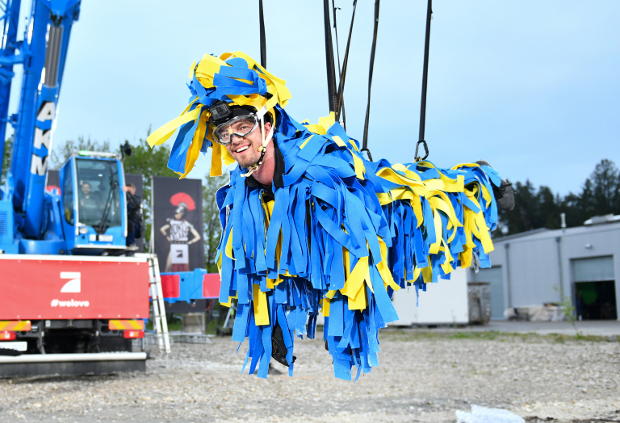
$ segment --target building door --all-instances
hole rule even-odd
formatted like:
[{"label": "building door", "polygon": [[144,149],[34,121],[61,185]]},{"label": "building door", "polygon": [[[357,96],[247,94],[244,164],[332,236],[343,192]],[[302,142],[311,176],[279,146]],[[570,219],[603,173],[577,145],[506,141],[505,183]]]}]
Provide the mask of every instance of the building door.
[{"label": "building door", "polygon": [[478,274],[473,273],[472,282],[490,282],[491,306],[491,320],[503,320],[505,307],[504,296],[504,287],[503,283],[502,270],[501,266],[495,266],[490,268],[480,269]]},{"label": "building door", "polygon": [[615,287],[615,279],[613,263],[613,256],[607,256],[582,259],[575,259],[571,261],[574,285],[574,292],[575,296],[574,301],[578,317],[584,320],[613,320],[617,319],[617,309]]}]

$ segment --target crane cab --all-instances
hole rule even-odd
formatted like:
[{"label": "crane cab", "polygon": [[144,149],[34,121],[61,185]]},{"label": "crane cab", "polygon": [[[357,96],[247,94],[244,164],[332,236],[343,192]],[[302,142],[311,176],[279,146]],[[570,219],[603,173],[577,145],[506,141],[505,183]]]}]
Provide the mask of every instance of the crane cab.
[{"label": "crane cab", "polygon": [[67,251],[73,254],[101,254],[102,250],[111,252],[126,249],[127,225],[127,207],[125,194],[122,189],[125,184],[122,163],[113,153],[81,152],[71,156],[62,167],[60,171],[61,197],[60,197],[62,226],[65,237]]}]

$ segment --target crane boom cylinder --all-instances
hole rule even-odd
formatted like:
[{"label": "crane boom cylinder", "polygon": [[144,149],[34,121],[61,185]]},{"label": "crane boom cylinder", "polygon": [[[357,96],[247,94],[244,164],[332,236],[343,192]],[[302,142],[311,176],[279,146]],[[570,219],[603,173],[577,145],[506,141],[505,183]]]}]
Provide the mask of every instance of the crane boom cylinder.
[{"label": "crane boom cylinder", "polygon": [[62,41],[63,30],[62,26],[51,26],[49,32],[48,39],[48,43],[46,51],[45,64],[45,76],[44,85],[50,88],[56,87],[58,83],[58,72]]}]

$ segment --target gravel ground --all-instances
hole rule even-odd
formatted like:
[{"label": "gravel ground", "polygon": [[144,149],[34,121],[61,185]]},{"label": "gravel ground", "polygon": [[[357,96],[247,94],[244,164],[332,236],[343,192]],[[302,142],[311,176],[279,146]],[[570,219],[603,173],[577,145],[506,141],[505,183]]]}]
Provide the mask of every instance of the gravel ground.
[{"label": "gravel ground", "polygon": [[279,364],[273,367],[284,372],[270,377],[266,380],[240,373],[247,343],[234,355],[236,345],[228,339],[215,339],[209,344],[174,344],[171,356],[163,357],[155,350],[145,373],[99,376],[0,380],[0,421],[90,422],[95,421],[179,422],[236,421],[338,422],[347,421],[414,422],[456,422],[455,410],[470,410],[470,404],[508,409],[531,422],[620,422],[620,342],[574,340],[550,336],[490,334],[440,333],[389,330],[382,333],[380,365],[355,383],[338,380],[333,377],[330,358],[321,341],[297,341],[295,377],[290,379]]}]

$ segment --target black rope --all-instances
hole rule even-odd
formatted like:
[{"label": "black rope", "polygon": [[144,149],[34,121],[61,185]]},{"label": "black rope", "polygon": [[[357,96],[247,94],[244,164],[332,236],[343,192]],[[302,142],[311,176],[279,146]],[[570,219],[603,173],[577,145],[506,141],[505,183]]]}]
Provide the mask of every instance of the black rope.
[{"label": "black rope", "polygon": [[261,66],[266,69],[267,65],[266,43],[265,26],[264,22],[263,5],[263,1],[259,0],[259,15],[260,35],[260,39],[261,61]]},{"label": "black rope", "polygon": [[[335,6],[335,0],[332,0],[333,9],[333,26],[335,35],[336,53],[336,57],[338,65],[339,81],[339,87],[342,81],[342,71],[340,58],[339,53],[339,41],[337,27],[337,11],[342,9]],[[337,98],[336,103],[337,106],[335,116],[335,120],[338,122],[340,119],[340,100],[341,99]],[[342,105],[343,115],[343,123],[346,132],[346,115],[344,112],[344,104]]]},{"label": "black rope", "polygon": [[330,112],[336,112],[336,93],[335,70],[332,35],[331,35],[330,12],[329,0],[324,0],[324,17],[325,39],[326,64],[327,72],[329,108]]},{"label": "black rope", "polygon": [[343,97],[345,82],[347,66],[353,27],[355,15],[356,7],[357,0],[354,0],[353,5],[353,9],[350,27],[345,54],[344,58],[343,65],[340,77],[340,82],[338,90],[338,94],[336,114],[336,120],[339,121],[341,107],[342,109],[343,121],[346,131],[346,116],[344,108],[344,102]]},{"label": "black rope", "polygon": [[[362,151],[368,151],[367,144],[368,132],[369,118],[371,99],[371,89],[373,72],[378,28],[379,18],[379,10],[380,0],[375,0],[375,17],[373,39],[371,51],[370,65],[369,74],[368,97],[368,101],[364,128],[363,143]],[[371,157],[369,153],[369,158]]]},{"label": "black rope", "polygon": [[[426,107],[427,85],[429,55],[430,33],[430,27],[432,15],[432,0],[428,0],[428,5],[426,21],[425,46],[423,70],[422,91],[421,97],[420,120],[419,140],[416,145],[415,156],[415,161],[424,160],[428,157],[429,153],[428,147],[425,138],[425,123]],[[418,156],[418,149],[421,143],[425,150],[425,156],[423,157]]]}]

